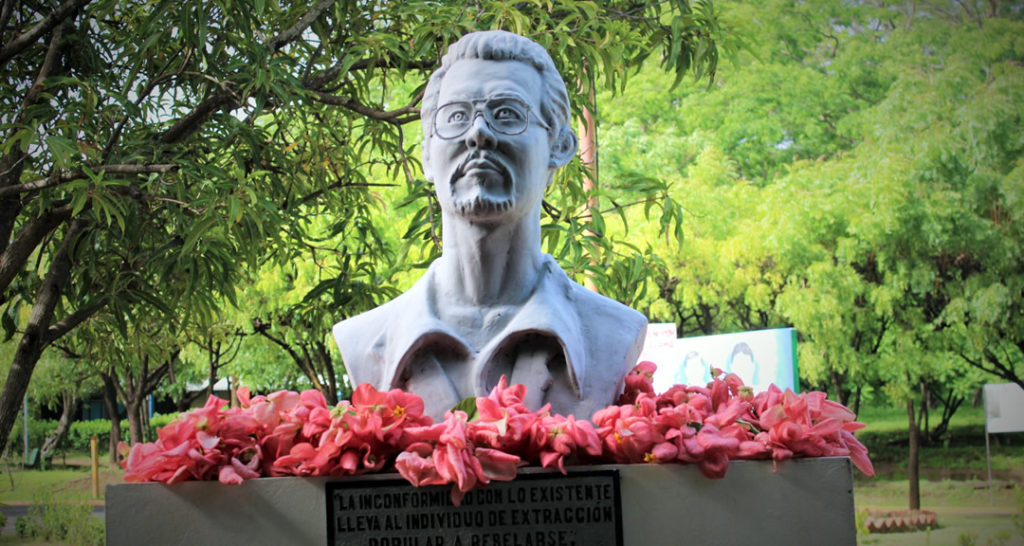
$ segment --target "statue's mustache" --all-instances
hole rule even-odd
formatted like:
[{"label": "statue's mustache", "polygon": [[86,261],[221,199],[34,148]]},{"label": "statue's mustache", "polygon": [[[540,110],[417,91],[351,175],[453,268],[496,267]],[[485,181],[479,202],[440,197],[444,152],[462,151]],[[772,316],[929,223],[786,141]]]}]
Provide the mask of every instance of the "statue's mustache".
[{"label": "statue's mustache", "polygon": [[500,159],[490,154],[480,151],[476,151],[466,155],[458,164],[453,173],[451,180],[453,184],[458,180],[463,177],[468,170],[479,168],[497,171],[505,180],[510,180],[510,170]]}]

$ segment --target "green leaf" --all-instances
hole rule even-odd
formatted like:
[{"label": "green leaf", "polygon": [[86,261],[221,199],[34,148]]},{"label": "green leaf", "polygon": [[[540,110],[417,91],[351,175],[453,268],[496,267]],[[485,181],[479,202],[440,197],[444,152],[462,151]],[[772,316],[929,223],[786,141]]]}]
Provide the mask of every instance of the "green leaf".
[{"label": "green leaf", "polygon": [[476,397],[466,397],[450,409],[453,411],[462,411],[466,413],[467,417],[467,421],[475,421],[478,417],[476,402]]}]

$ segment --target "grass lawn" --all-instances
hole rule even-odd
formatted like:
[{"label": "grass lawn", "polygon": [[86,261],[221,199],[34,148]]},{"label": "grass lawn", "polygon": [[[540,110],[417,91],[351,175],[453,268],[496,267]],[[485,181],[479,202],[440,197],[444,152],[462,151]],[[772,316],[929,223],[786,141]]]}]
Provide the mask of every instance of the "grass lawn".
[{"label": "grass lawn", "polygon": [[[951,421],[949,437],[939,445],[922,447],[920,462],[921,507],[937,513],[939,528],[930,531],[861,535],[857,543],[865,545],[1024,545],[1024,434],[991,435],[991,461],[995,487],[991,496],[988,485],[984,429],[985,418],[982,408],[961,407]],[[883,407],[864,407],[857,418],[867,424],[862,436],[868,445],[878,475],[874,478],[855,477],[855,501],[858,513],[868,510],[902,510],[907,508],[909,485],[906,477],[907,455],[906,435],[907,419],[903,409]]]},{"label": "grass lawn", "polygon": [[88,457],[69,454],[67,458],[67,465],[56,465],[46,470],[30,469],[19,470],[13,463],[7,469],[0,465],[0,504],[26,504],[34,502],[43,495],[58,501],[77,501],[102,502],[106,484],[122,483],[122,470],[108,467],[104,460],[100,465],[100,499],[93,499],[90,469],[88,465]]}]

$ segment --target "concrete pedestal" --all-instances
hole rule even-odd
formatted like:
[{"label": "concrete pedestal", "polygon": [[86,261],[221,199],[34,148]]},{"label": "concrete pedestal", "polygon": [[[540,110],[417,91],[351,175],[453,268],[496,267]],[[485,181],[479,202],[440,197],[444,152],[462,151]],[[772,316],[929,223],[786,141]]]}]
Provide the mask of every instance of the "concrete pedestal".
[{"label": "concrete pedestal", "polygon": [[[577,468],[578,470],[613,469],[619,472],[623,545],[634,546],[697,544],[807,544],[856,545],[852,470],[848,458],[820,458],[785,461],[774,473],[771,461],[732,461],[725,478],[713,481],[703,477],[695,467],[682,465],[615,465]],[[315,478],[266,478],[247,481],[239,486],[227,486],[214,482],[191,482],[172,485],[152,484],[119,484],[106,487],[107,545],[157,545],[248,544],[314,545],[327,543],[327,515],[325,483],[339,479]],[[396,475],[359,476],[359,480],[394,480]],[[537,469],[521,469],[521,473],[545,471]]]}]

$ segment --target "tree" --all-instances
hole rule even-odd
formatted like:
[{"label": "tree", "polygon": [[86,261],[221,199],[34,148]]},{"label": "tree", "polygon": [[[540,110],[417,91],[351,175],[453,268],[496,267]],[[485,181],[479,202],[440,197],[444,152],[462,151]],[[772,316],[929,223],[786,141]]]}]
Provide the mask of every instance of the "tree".
[{"label": "tree", "polygon": [[37,372],[37,378],[29,392],[29,398],[40,405],[60,412],[56,428],[44,439],[40,449],[40,455],[46,459],[57,449],[69,430],[80,400],[87,398],[99,390],[99,383],[87,365],[76,355],[67,351],[52,351],[44,356]]},{"label": "tree", "polygon": [[[655,173],[680,186],[680,201],[686,213],[682,246],[651,245],[662,260],[653,264],[659,290],[645,301],[651,314],[676,320],[681,332],[713,333],[783,323],[799,330],[801,379],[856,407],[862,396],[883,396],[906,409],[908,419],[912,508],[920,507],[916,478],[918,446],[941,439],[958,407],[987,379],[1020,382],[1022,370],[1021,198],[1023,189],[1021,131],[1023,83],[1020,12],[1000,4],[913,2],[879,5],[781,1],[733,4],[721,19],[748,33],[751,54],[721,71],[707,90],[685,85],[675,89],[652,72],[640,72],[627,94],[643,89],[619,107],[635,119],[606,106],[603,120],[605,180],[637,170]],[[642,231],[631,241],[657,241],[658,232]],[[746,29],[736,21],[771,22]]]},{"label": "tree", "polygon": [[[328,211],[343,218],[357,203],[371,199],[365,177],[368,163],[405,174],[413,193],[430,195],[421,181],[415,179],[402,127],[417,120],[418,92],[396,106],[389,102],[388,84],[408,74],[423,80],[448,42],[468,30],[500,27],[530,35],[550,50],[568,81],[578,80],[577,68],[586,64],[610,86],[623,86],[631,69],[655,52],[676,75],[714,73],[723,32],[710,2],[555,2],[473,7],[424,1],[352,3],[320,0],[289,5],[234,3],[199,4],[153,1],[70,0],[56,5],[10,1],[2,4],[0,52],[3,143],[0,150],[0,293],[6,334],[20,339],[0,400],[0,446],[5,446],[18,407],[42,350],[105,308],[124,338],[136,309],[152,306],[168,317],[215,316],[220,301],[233,301],[235,285],[275,249],[287,254],[304,236],[291,229],[295,219]],[[559,201],[566,214],[586,200],[577,190]],[[437,233],[429,220],[412,234]],[[163,287],[173,280],[181,283],[171,291]],[[20,306],[33,308],[23,319]]]}]

